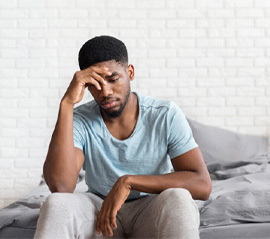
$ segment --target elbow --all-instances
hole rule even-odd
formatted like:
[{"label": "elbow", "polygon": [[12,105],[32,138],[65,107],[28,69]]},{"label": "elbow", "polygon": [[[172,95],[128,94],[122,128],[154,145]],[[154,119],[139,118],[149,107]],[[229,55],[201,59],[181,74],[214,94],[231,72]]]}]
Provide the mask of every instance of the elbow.
[{"label": "elbow", "polygon": [[205,179],[201,181],[201,185],[202,185],[201,189],[201,193],[200,200],[201,200],[205,201],[209,199],[212,189],[212,183],[210,177],[208,178],[210,179]]},{"label": "elbow", "polygon": [[75,189],[77,181],[75,178],[73,180],[72,177],[60,177],[55,173],[53,173],[46,168],[46,164],[44,164],[43,171],[43,173],[45,181],[48,186],[49,190],[53,193],[73,193]]},{"label": "elbow", "polygon": [[52,193],[73,193],[75,189],[76,185],[76,183],[71,181],[67,182],[69,181],[64,180],[60,180],[52,175],[44,174],[44,178],[46,183],[47,184],[49,189],[51,192]]},{"label": "elbow", "polygon": [[48,186],[51,192],[54,193],[73,193],[75,189],[75,186],[57,182],[58,183],[52,183],[48,184]]}]

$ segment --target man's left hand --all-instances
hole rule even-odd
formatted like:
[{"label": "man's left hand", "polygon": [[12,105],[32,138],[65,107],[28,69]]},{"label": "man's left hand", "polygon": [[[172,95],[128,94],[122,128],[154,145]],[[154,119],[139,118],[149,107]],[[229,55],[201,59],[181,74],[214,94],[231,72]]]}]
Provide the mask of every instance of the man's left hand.
[{"label": "man's left hand", "polygon": [[123,176],[118,179],[109,193],[103,203],[100,211],[97,218],[96,229],[98,234],[100,234],[100,230],[101,231],[105,239],[107,236],[107,231],[111,237],[112,235],[113,237],[113,233],[112,226],[117,229],[116,218],[117,212],[118,212],[124,203],[130,193],[131,188],[128,184],[126,178],[128,177]]}]

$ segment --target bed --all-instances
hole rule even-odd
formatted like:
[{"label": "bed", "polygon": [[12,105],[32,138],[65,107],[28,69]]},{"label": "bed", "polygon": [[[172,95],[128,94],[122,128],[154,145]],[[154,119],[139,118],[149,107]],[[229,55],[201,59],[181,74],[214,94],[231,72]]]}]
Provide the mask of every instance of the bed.
[{"label": "bed", "polygon": [[[241,238],[270,238],[270,155],[267,150],[269,140],[265,137],[238,134],[233,132],[215,127],[208,126],[188,119],[190,125],[192,129],[194,137],[201,149],[213,182],[213,188],[209,200],[205,201],[196,201],[199,208],[201,217],[200,234],[200,239]],[[42,179],[40,185],[33,190],[30,194],[6,207],[0,211],[0,238],[33,238],[39,213],[40,207],[50,193],[45,183]],[[82,171],[79,176],[76,191],[86,191],[87,188],[84,182],[84,172]]]}]

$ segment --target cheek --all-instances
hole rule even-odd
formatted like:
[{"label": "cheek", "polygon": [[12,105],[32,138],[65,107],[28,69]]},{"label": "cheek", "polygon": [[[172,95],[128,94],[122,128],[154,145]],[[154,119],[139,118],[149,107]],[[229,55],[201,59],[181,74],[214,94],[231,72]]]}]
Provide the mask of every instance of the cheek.
[{"label": "cheek", "polygon": [[120,90],[121,92],[126,91],[124,90],[128,88],[128,82],[126,80],[122,80],[118,82],[115,86],[115,88]]},{"label": "cheek", "polygon": [[117,84],[117,88],[123,88],[125,85],[123,81],[122,81]]},{"label": "cheek", "polygon": [[110,87],[113,92],[113,93],[120,94],[123,90],[123,82],[117,81],[117,83],[111,84],[110,83]]}]

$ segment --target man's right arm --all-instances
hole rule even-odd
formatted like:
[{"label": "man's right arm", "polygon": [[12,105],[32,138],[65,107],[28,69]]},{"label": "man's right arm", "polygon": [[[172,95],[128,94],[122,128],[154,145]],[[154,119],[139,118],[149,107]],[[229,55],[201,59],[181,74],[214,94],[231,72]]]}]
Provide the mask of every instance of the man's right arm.
[{"label": "man's right arm", "polygon": [[52,137],[43,169],[44,178],[51,192],[67,192],[72,193],[76,186],[78,176],[84,161],[84,155],[82,150],[74,147],[73,132],[73,111],[74,105],[82,100],[85,89],[89,83],[96,86],[97,89],[101,89],[101,86],[107,82],[98,74],[111,74],[107,68],[92,66],[84,70],[76,72],[60,104],[59,112],[57,122]]},{"label": "man's right arm", "polygon": [[43,170],[45,180],[48,185],[51,192],[73,192],[75,188],[79,172],[83,164],[84,160],[84,156],[83,152],[79,149],[74,147],[73,136],[73,109],[72,105],[68,104],[66,101],[62,100],[60,106],[58,118],[55,129],[53,133]]}]

